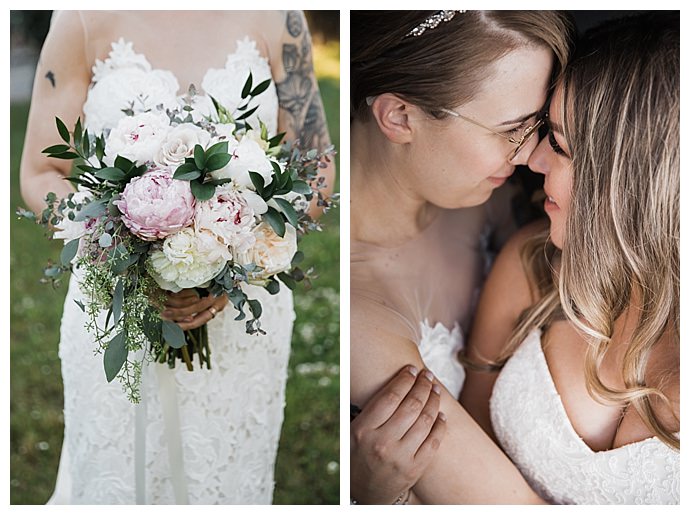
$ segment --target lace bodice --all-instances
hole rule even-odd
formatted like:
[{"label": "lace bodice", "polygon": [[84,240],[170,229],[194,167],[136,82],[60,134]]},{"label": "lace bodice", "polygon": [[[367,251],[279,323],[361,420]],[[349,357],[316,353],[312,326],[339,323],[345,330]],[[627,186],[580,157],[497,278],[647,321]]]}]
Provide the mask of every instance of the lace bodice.
[{"label": "lace bodice", "polygon": [[495,384],[491,401],[491,417],[494,431],[503,448],[538,494],[548,501],[559,504],[677,504],[679,500],[679,481],[680,455],[655,437],[610,450],[597,452],[591,450],[573,428],[552,379],[541,345],[541,332],[535,329],[527,338],[503,368]]},{"label": "lace bodice", "polygon": [[[85,124],[93,133],[100,133],[115,126],[120,118],[124,115],[123,110],[132,109],[134,113],[144,112],[160,105],[170,109],[183,105],[182,100],[190,85],[181,85],[171,71],[152,68],[145,56],[134,51],[133,43],[120,40],[112,44],[112,50],[105,60],[97,60],[92,70],[93,74],[92,81],[84,107]],[[246,38],[237,42],[237,50],[228,55],[224,69],[209,68],[201,81],[201,89],[194,101],[193,116],[200,117],[209,114],[212,107],[210,95],[232,113],[241,103],[241,92],[249,73],[252,73],[253,85],[271,78],[271,69],[266,59],[261,56],[254,41]],[[258,128],[260,120],[267,125],[269,134],[277,134],[278,99],[275,86],[272,82],[268,89],[256,97],[259,107],[257,111],[247,119],[251,126]]]},{"label": "lace bodice", "polygon": [[[145,458],[146,503],[167,504],[174,502],[167,438],[157,375],[172,374],[178,412],[187,490],[191,504],[270,504],[273,490],[273,470],[283,416],[284,398],[294,312],[292,294],[285,287],[273,297],[263,289],[249,286],[246,292],[263,304],[262,326],[267,335],[247,335],[242,321],[237,321],[231,305],[208,324],[213,368],[188,372],[180,365],[171,373],[165,365],[148,365],[142,389],[147,404]],[[106,383],[101,355],[93,355],[95,345],[85,328],[85,316],[74,301],[82,299],[77,273],[70,282],[62,320],[60,350],[65,397],[65,434],[56,490],[50,504],[133,504],[135,500],[135,407],[126,398],[117,381]],[[93,79],[84,108],[86,126],[95,133],[109,130],[124,114],[122,110],[132,107],[136,113],[161,105],[174,108],[180,101],[177,79],[170,71],[153,69],[144,55],[135,53],[132,43],[119,40],[107,58],[93,67]],[[248,38],[238,42],[236,51],[228,56],[225,68],[207,70],[199,93],[211,95],[231,110],[240,102],[240,91],[251,69],[255,85],[272,75],[268,64]],[[261,107],[250,120],[260,118],[274,134],[277,129],[278,98],[274,85],[257,97]],[[211,100],[201,94],[194,105],[194,116],[204,115]]]},{"label": "lace bodice", "polygon": [[426,319],[421,325],[421,338],[418,344],[420,354],[425,364],[453,396],[458,398],[464,382],[465,376],[464,369],[456,358],[458,351],[462,349],[464,344],[463,334],[457,322],[451,331],[439,322],[432,328]]}]

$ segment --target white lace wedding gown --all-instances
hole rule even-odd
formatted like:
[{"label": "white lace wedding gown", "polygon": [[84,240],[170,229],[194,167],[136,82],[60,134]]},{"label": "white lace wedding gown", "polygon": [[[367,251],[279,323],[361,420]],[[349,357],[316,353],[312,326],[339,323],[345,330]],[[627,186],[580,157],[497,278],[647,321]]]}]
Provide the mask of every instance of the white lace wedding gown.
[{"label": "white lace wedding gown", "polygon": [[541,331],[535,330],[525,340],[503,368],[495,384],[491,400],[491,414],[493,429],[502,447],[537,493],[544,499],[557,504],[678,504],[680,485],[680,454],[667,446],[655,437],[606,451],[594,452],[573,429],[553,381],[541,345]]},{"label": "white lace wedding gown", "polygon": [[[264,504],[272,502],[274,465],[283,417],[285,386],[294,312],[291,292],[285,287],[274,297],[261,288],[252,288],[248,295],[261,301],[263,308],[262,323],[266,336],[247,336],[243,322],[234,322],[235,312],[231,305],[208,324],[213,369],[188,371],[180,365],[171,373],[165,365],[147,366],[142,389],[146,402],[145,481],[145,502],[151,504],[176,503],[156,372],[169,375],[175,387],[165,393],[176,396],[182,444],[184,479],[190,504]],[[94,355],[95,344],[84,328],[87,319],[75,302],[82,297],[76,275],[71,280],[63,314],[59,355],[61,360],[65,402],[65,432],[56,488],[49,504],[135,504],[135,406],[128,401],[118,381],[106,383],[102,354]],[[84,109],[86,125],[95,133],[113,127],[133,99],[135,112],[159,105],[175,106],[187,85],[179,92],[176,77],[169,71],[152,69],[145,56],[135,53],[130,43],[118,42],[106,61],[94,65],[93,81]],[[240,100],[240,92],[250,68],[256,84],[271,76],[270,67],[251,41],[245,39],[228,58],[225,69],[209,69],[200,88],[232,109]],[[276,134],[278,101],[274,84],[258,98],[262,106],[249,122],[259,117]]]}]

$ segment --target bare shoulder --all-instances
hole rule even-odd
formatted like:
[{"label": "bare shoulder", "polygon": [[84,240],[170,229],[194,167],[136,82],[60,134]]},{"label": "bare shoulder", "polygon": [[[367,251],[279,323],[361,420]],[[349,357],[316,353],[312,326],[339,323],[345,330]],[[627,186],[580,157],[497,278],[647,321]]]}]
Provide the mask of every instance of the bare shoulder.
[{"label": "bare shoulder", "polygon": [[536,300],[535,291],[535,285],[531,283],[530,277],[523,263],[522,254],[526,244],[532,239],[548,229],[548,221],[539,221],[529,224],[517,231],[506,243],[497,257],[485,287],[486,293],[494,295],[502,295],[509,292],[509,296],[518,314]]},{"label": "bare shoulder", "polygon": [[366,300],[354,298],[351,303],[350,360],[350,398],[353,403],[363,405],[377,391],[388,382],[394,374],[407,364],[413,364],[421,370],[424,366],[416,344],[406,334],[404,327],[392,317],[386,316],[386,311]]}]

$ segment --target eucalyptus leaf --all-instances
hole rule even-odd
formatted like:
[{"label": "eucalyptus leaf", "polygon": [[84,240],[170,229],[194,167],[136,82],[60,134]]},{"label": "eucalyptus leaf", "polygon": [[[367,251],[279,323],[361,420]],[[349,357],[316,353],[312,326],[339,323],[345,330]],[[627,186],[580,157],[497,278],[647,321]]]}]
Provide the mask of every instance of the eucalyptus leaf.
[{"label": "eucalyptus leaf", "polygon": [[79,239],[75,239],[68,242],[63,248],[61,252],[60,259],[63,266],[68,266],[74,257],[75,257],[79,247]]},{"label": "eucalyptus leaf", "polygon": [[294,289],[297,285],[296,281],[290,276],[288,274],[284,273],[280,273],[279,272],[278,277],[290,290],[294,290]]},{"label": "eucalyptus leaf", "polygon": [[99,238],[98,242],[99,244],[102,248],[107,248],[111,246],[113,241],[112,236],[108,233],[103,233]]},{"label": "eucalyptus leaf", "polygon": [[114,324],[117,324],[121,316],[124,299],[124,284],[122,279],[118,279],[113,295],[112,305],[113,313],[114,321],[113,319]]},{"label": "eucalyptus leaf", "polygon": [[269,294],[273,295],[277,294],[280,290],[280,285],[278,281],[273,278],[272,277],[264,287],[269,293]]},{"label": "eucalyptus leaf", "polygon": [[303,261],[305,257],[303,252],[301,251],[297,251],[294,255],[291,261],[291,265],[293,266],[297,265]]},{"label": "eucalyptus leaf", "polygon": [[262,313],[262,308],[261,303],[257,300],[248,300],[249,309],[254,317],[256,319],[260,318]]},{"label": "eucalyptus leaf", "polygon": [[142,320],[142,329],[147,338],[151,343],[155,343],[160,342],[162,333],[162,321],[150,311],[147,311]]},{"label": "eucalyptus leaf", "polygon": [[105,204],[100,201],[92,201],[80,210],[75,217],[75,221],[83,221],[89,218],[96,218],[105,212],[106,208]]},{"label": "eucalyptus leaf", "polygon": [[267,212],[263,215],[265,220],[268,222],[278,236],[283,237],[285,234],[285,222],[281,214],[274,208],[269,206]]},{"label": "eucalyptus leaf", "polygon": [[309,184],[301,180],[297,180],[292,182],[292,191],[303,195],[307,195],[313,193],[313,191]]},{"label": "eucalyptus leaf", "polygon": [[128,351],[125,344],[125,332],[120,332],[109,342],[104,354],[104,365],[107,381],[110,382],[117,376],[127,359]]},{"label": "eucalyptus leaf", "polygon": [[173,348],[178,349],[183,347],[186,342],[184,332],[176,323],[166,320],[162,320],[162,336],[165,341]]}]

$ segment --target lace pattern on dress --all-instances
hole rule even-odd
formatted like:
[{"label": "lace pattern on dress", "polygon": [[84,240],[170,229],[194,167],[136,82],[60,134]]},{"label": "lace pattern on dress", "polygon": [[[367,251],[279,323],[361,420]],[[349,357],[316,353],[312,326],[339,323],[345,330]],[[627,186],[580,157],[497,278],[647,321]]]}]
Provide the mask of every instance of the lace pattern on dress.
[{"label": "lace pattern on dress", "polygon": [[491,401],[491,416],[494,431],[504,450],[517,466],[530,484],[542,498],[558,504],[677,504],[679,500],[680,455],[655,437],[607,451],[594,452],[574,430],[553,382],[541,346],[541,332],[536,330],[530,334],[503,368],[495,384]]},{"label": "lace pattern on dress", "polygon": [[464,369],[456,358],[458,352],[463,348],[464,344],[462,333],[459,325],[456,321],[452,331],[439,322],[432,327],[426,319],[421,324],[421,337],[418,345],[420,354],[425,364],[449,391],[453,395],[458,398],[462,389],[465,377]]}]

